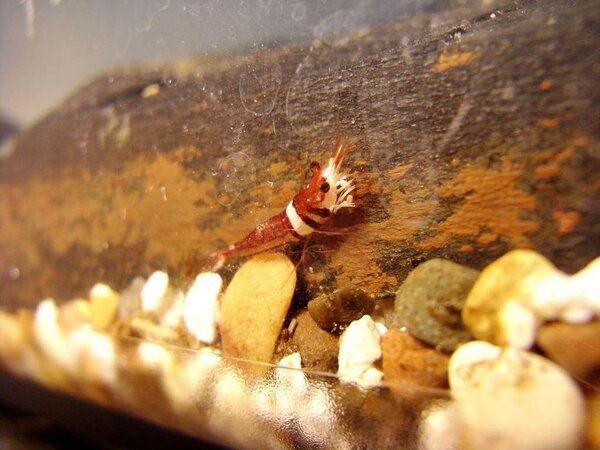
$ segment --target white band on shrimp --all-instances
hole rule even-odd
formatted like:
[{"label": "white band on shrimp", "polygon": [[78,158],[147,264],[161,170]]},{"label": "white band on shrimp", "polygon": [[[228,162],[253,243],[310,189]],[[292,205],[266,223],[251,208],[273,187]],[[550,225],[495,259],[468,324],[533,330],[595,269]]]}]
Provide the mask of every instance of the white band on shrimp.
[{"label": "white band on shrimp", "polygon": [[310,226],[305,223],[303,219],[299,216],[296,210],[291,201],[286,208],[286,214],[294,230],[298,235],[303,236],[307,236],[313,233],[314,229]]}]

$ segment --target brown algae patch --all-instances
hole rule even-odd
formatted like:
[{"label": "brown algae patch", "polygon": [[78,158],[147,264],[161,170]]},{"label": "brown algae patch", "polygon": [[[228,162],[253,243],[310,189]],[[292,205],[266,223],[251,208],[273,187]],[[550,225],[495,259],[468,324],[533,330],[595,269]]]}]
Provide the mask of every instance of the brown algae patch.
[{"label": "brown algae patch", "polygon": [[[428,199],[417,202],[410,201],[417,193],[410,194],[397,190],[390,192],[388,208],[391,213],[385,221],[361,224],[351,231],[349,237],[343,243],[339,251],[332,254],[331,265],[333,271],[338,273],[337,282],[339,287],[359,281],[367,285],[370,291],[382,291],[392,286],[396,286],[398,282],[397,278],[383,272],[376,262],[377,252],[373,245],[373,236],[384,236],[389,245],[408,245],[415,237],[420,229],[429,226],[438,207],[437,199]],[[399,171],[395,176],[406,173],[408,169]]]},{"label": "brown algae patch", "polygon": [[[32,177],[25,182],[3,183],[0,198],[0,243],[3,253],[0,270],[18,264],[26,270],[43,264],[42,248],[51,255],[62,255],[76,244],[98,253],[110,246],[128,246],[145,241],[146,248],[141,256],[149,260],[160,258],[169,265],[176,266],[180,261],[183,252],[192,248],[205,248],[216,239],[232,240],[238,237],[240,228],[247,227],[249,231],[262,213],[269,215],[270,211],[251,212],[238,224],[236,220],[228,220],[229,226],[202,230],[200,224],[209,222],[210,216],[220,211],[220,206],[213,201],[217,193],[216,182],[210,175],[195,181],[172,156],[160,155],[150,160],[140,156],[123,166],[121,171],[93,174],[88,171],[73,172],[65,170],[52,178]],[[177,154],[190,152],[182,150]]]},{"label": "brown algae patch", "polygon": [[454,179],[438,189],[438,195],[443,198],[458,197],[463,199],[461,206],[449,217],[438,225],[434,237],[417,245],[425,249],[445,247],[454,237],[470,236],[482,239],[486,243],[490,241],[490,237],[495,235],[510,242],[513,246],[529,246],[530,242],[526,235],[535,232],[540,226],[538,222],[522,218],[523,214],[536,208],[537,202],[534,196],[518,189],[515,185],[523,173],[518,164],[504,162],[501,172],[473,167],[467,167],[460,171]]},{"label": "brown algae patch", "polygon": [[465,53],[443,54],[439,56],[437,64],[434,66],[433,70],[436,72],[441,72],[466,65],[477,58],[477,55],[473,52],[463,52]]}]

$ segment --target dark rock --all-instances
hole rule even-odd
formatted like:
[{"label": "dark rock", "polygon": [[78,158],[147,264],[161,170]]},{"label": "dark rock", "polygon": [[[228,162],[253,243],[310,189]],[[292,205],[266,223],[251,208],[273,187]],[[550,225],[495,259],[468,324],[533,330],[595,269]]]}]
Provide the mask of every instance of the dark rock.
[{"label": "dark rock", "polygon": [[398,290],[396,296],[394,313],[389,316],[388,324],[392,327],[401,328],[406,327],[411,334],[431,345],[441,350],[451,352],[460,344],[466,342],[472,338],[464,328],[461,319],[461,311],[468,294],[478,276],[477,271],[443,259],[433,259],[422,264],[412,271]]},{"label": "dark rock", "polygon": [[300,352],[302,360],[302,366],[307,369],[331,372],[337,372],[338,342],[339,338],[323,330],[316,324],[307,311],[303,311],[295,318],[296,324],[292,336],[284,342],[280,342],[280,346],[274,358],[276,360],[292,352]]},{"label": "dark rock", "polygon": [[353,321],[361,318],[362,316],[371,314],[374,309],[374,301],[370,296],[360,289],[355,287],[347,287],[337,290],[330,294],[321,296],[313,300],[308,303],[308,311],[315,322],[323,329],[327,331],[338,331],[344,328]]}]

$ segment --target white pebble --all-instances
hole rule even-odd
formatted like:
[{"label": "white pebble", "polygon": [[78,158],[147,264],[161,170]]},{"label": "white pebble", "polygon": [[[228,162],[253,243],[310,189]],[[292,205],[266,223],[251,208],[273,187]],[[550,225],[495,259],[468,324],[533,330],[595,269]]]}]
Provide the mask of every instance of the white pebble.
[{"label": "white pebble", "polygon": [[382,380],[384,375],[382,371],[374,367],[370,367],[364,371],[357,383],[364,387],[372,387],[380,384]]},{"label": "white pebble", "polygon": [[297,369],[301,369],[301,356],[299,352],[295,352],[281,358],[278,364],[281,367]]},{"label": "white pebble", "polygon": [[143,364],[150,369],[162,372],[167,371],[173,362],[173,354],[163,346],[161,345],[149,342],[141,342],[138,348],[138,355]]},{"label": "white pebble", "polygon": [[382,356],[380,342],[381,334],[375,323],[370,316],[364,315],[361,319],[354,321],[349,325],[340,338],[338,361],[338,374],[342,379],[355,380],[360,379],[372,365],[376,361]]},{"label": "white pebble", "polygon": [[174,295],[173,300],[171,305],[163,315],[160,321],[161,325],[162,325],[168,328],[175,329],[179,328],[180,324],[182,323],[183,317],[183,311],[185,302],[184,300],[185,298],[183,293],[179,291]]},{"label": "white pebble", "polygon": [[539,326],[539,321],[533,311],[527,308],[520,303],[514,302],[508,302],[499,314],[499,319],[502,327],[505,331],[505,339],[508,345],[517,348],[526,349],[531,347],[535,341],[535,337]]},{"label": "white pebble", "polygon": [[295,352],[281,358],[281,359],[277,365],[282,367],[275,370],[275,375],[280,385],[291,388],[296,393],[304,393],[307,387],[307,383],[305,375],[301,370],[302,366],[301,357],[300,353]]},{"label": "white pebble", "polygon": [[179,354],[177,359],[184,358],[176,363],[174,361],[164,365],[161,380],[162,386],[171,406],[177,413],[182,415],[191,412],[196,412],[199,404],[207,403],[213,392],[213,379],[217,378],[222,368],[222,358],[213,350],[203,348],[187,357],[183,352]]},{"label": "white pebble", "polygon": [[157,271],[152,273],[144,285],[141,292],[142,307],[142,311],[147,312],[155,312],[159,310],[168,287],[169,281],[169,277],[165,272]]},{"label": "white pebble", "polygon": [[597,280],[600,279],[600,258],[596,258],[583,269],[572,276],[567,275],[557,270],[539,282],[532,289],[532,296],[526,304],[541,318],[547,320],[560,320],[567,323],[574,324],[586,323],[592,320],[594,316],[600,314],[600,285]]},{"label": "white pebble", "polygon": [[387,333],[388,329],[383,323],[379,322],[375,322],[375,325],[380,334],[380,336],[382,336]]},{"label": "white pebble", "polygon": [[197,276],[194,283],[185,296],[183,315],[185,324],[189,332],[197,339],[201,342],[208,344],[213,343],[217,337],[217,328],[219,320],[219,308],[218,299],[222,284],[222,279],[218,273],[206,272]]},{"label": "white pebble", "polygon": [[553,449],[564,449],[579,448],[585,419],[585,410],[583,396],[574,382],[563,369],[539,355],[512,348],[503,349],[484,342],[473,341],[462,346],[452,355],[449,367],[449,378],[451,393],[455,401],[464,438],[468,441],[461,444],[468,448]]},{"label": "white pebble", "polygon": [[68,337],[67,344],[68,351],[72,356],[76,362],[76,367],[78,371],[78,376],[87,382],[100,383],[112,388],[116,388],[117,384],[116,352],[114,343],[111,337],[105,334],[96,331],[87,325],[82,325],[71,332]]},{"label": "white pebble", "polygon": [[584,299],[586,304],[592,308],[596,315],[600,315],[600,284],[598,280],[600,280],[600,257],[598,257],[587,265],[587,266],[576,274],[572,276],[572,290],[580,295],[580,297]]},{"label": "white pebble", "polygon": [[424,450],[455,450],[460,448],[459,441],[459,434],[460,426],[456,405],[452,402],[441,404],[435,404],[423,412],[421,422],[419,426],[419,449]]},{"label": "white pebble", "polygon": [[66,337],[58,323],[58,310],[53,299],[45,299],[38,304],[34,318],[34,336],[37,344],[44,354],[47,359],[65,373],[70,374],[75,373],[75,362],[73,356],[69,351],[68,345],[66,345]]},{"label": "white pebble", "polygon": [[107,297],[111,297],[115,294],[113,290],[107,285],[103,283],[96,283],[90,290],[89,297],[90,295],[90,300],[99,299],[103,299]]}]

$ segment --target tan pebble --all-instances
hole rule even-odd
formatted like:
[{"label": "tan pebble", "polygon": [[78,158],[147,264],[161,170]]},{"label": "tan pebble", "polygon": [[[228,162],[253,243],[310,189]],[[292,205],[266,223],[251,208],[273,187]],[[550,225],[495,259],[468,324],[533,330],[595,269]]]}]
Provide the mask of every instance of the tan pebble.
[{"label": "tan pebble", "polygon": [[600,374],[600,322],[596,321],[588,324],[574,325],[562,323],[551,323],[544,326],[540,329],[537,340],[538,345],[548,357],[569,372],[572,376],[586,380],[591,381]]},{"label": "tan pebble", "polygon": [[587,426],[587,440],[590,448],[595,450],[600,449],[600,392],[593,392],[587,402],[588,417]]},{"label": "tan pebble", "polygon": [[7,313],[0,311],[0,360],[6,362],[18,359],[24,350],[27,343],[25,333],[17,317]]},{"label": "tan pebble", "polygon": [[381,345],[383,354],[382,359],[384,375],[386,382],[393,384],[397,382],[404,383],[410,383],[428,387],[441,388],[447,386],[447,376],[448,356],[432,348],[425,345],[409,334],[398,329],[389,329],[387,333],[383,336]]},{"label": "tan pebble", "polygon": [[295,289],[296,275],[294,264],[285,255],[278,253],[269,253],[255,256],[244,264],[236,273],[224,294],[221,305],[221,316],[220,329],[224,354],[259,361],[270,362]]},{"label": "tan pebble", "polygon": [[[528,348],[533,342],[538,323],[534,313],[521,306],[527,303],[533,296],[536,288],[542,280],[558,272],[556,268],[545,258],[534,251],[526,250],[514,250],[495,261],[483,270],[469,293],[462,312],[462,319],[471,334],[479,339],[488,341],[500,345],[510,345],[522,348]],[[504,309],[511,303],[508,310]]]},{"label": "tan pebble", "polygon": [[69,330],[81,325],[81,324],[90,322],[92,317],[91,304],[86,299],[74,299],[59,306],[59,315],[58,319],[61,326],[65,329]]},{"label": "tan pebble", "polygon": [[93,286],[90,292],[91,318],[92,324],[97,330],[102,331],[106,330],[116,318],[118,310],[119,299],[119,295],[108,286],[102,283],[98,283]]}]

